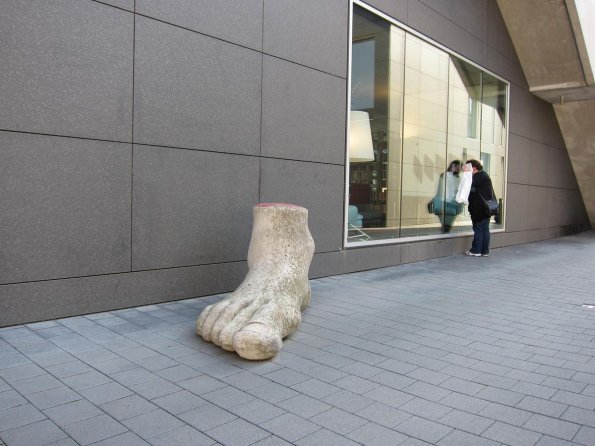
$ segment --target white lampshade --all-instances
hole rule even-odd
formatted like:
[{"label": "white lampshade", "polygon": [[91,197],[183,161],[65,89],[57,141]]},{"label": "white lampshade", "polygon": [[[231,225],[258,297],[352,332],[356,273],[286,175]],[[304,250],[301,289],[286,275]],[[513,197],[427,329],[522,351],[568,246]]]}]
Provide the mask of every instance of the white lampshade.
[{"label": "white lampshade", "polygon": [[350,111],[350,118],[349,151],[349,162],[361,162],[374,161],[374,155],[371,130],[369,115],[367,112],[359,111]]}]

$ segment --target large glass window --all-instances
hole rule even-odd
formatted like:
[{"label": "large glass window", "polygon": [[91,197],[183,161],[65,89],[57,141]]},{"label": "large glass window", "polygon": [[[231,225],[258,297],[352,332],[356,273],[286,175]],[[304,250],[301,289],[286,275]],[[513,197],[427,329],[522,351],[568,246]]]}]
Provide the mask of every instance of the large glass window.
[{"label": "large glass window", "polygon": [[[507,83],[364,8],[354,3],[352,36],[351,97],[348,166],[347,244],[372,241],[471,232],[471,223],[466,207],[455,204],[454,199],[460,180],[460,165],[471,159],[478,159],[492,179],[497,198],[504,199],[505,169]],[[502,220],[492,224],[493,229],[502,228]]]}]

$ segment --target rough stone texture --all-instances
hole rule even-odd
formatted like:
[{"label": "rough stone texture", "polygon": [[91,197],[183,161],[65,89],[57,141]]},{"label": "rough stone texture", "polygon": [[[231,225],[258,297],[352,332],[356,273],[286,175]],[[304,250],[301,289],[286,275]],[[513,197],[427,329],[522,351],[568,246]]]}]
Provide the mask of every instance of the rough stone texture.
[{"label": "rough stone texture", "polygon": [[221,302],[205,308],[196,322],[196,332],[206,340],[220,346],[226,350],[235,351],[244,359],[259,360],[271,358],[281,350],[282,339],[297,329],[301,320],[301,312],[310,302],[311,292],[308,280],[308,271],[314,252],[314,243],[308,228],[308,209],[293,205],[280,203],[262,203],[254,207],[254,225],[248,255],[248,274],[237,290]]}]

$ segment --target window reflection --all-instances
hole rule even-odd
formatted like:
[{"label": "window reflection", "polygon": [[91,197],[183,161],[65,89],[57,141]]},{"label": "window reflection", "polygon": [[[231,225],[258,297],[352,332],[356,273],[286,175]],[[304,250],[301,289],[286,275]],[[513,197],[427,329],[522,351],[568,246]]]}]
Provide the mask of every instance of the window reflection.
[{"label": "window reflection", "polygon": [[456,205],[453,200],[460,177],[460,165],[468,159],[479,159],[492,179],[497,197],[503,197],[505,182],[506,113],[507,83],[403,30],[360,6],[354,4],[353,26],[351,88],[351,110],[368,119],[373,149],[373,158],[352,157],[349,161],[348,243],[471,231],[471,222],[465,206]]}]

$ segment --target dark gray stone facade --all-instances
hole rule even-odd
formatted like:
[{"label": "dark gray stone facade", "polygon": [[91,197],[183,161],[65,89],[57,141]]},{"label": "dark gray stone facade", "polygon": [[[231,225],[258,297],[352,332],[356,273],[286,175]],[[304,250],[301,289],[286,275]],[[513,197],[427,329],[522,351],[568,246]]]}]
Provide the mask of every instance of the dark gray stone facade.
[{"label": "dark gray stone facade", "polygon": [[[375,268],[460,253],[469,245],[468,237],[350,249],[342,248],[345,177],[345,142],[350,2],[346,0],[245,0],[230,8],[223,1],[93,0],[10,0],[0,5],[0,61],[0,195],[0,326],[232,291],[243,277],[250,234],[252,206],[261,201],[285,201],[310,209],[310,226],[317,248],[311,271],[312,278]],[[408,0],[399,1],[375,0],[368,4],[511,82],[506,232],[493,235],[493,247],[551,238],[587,228],[588,222],[579,189],[551,105],[530,94],[495,0]]]}]

